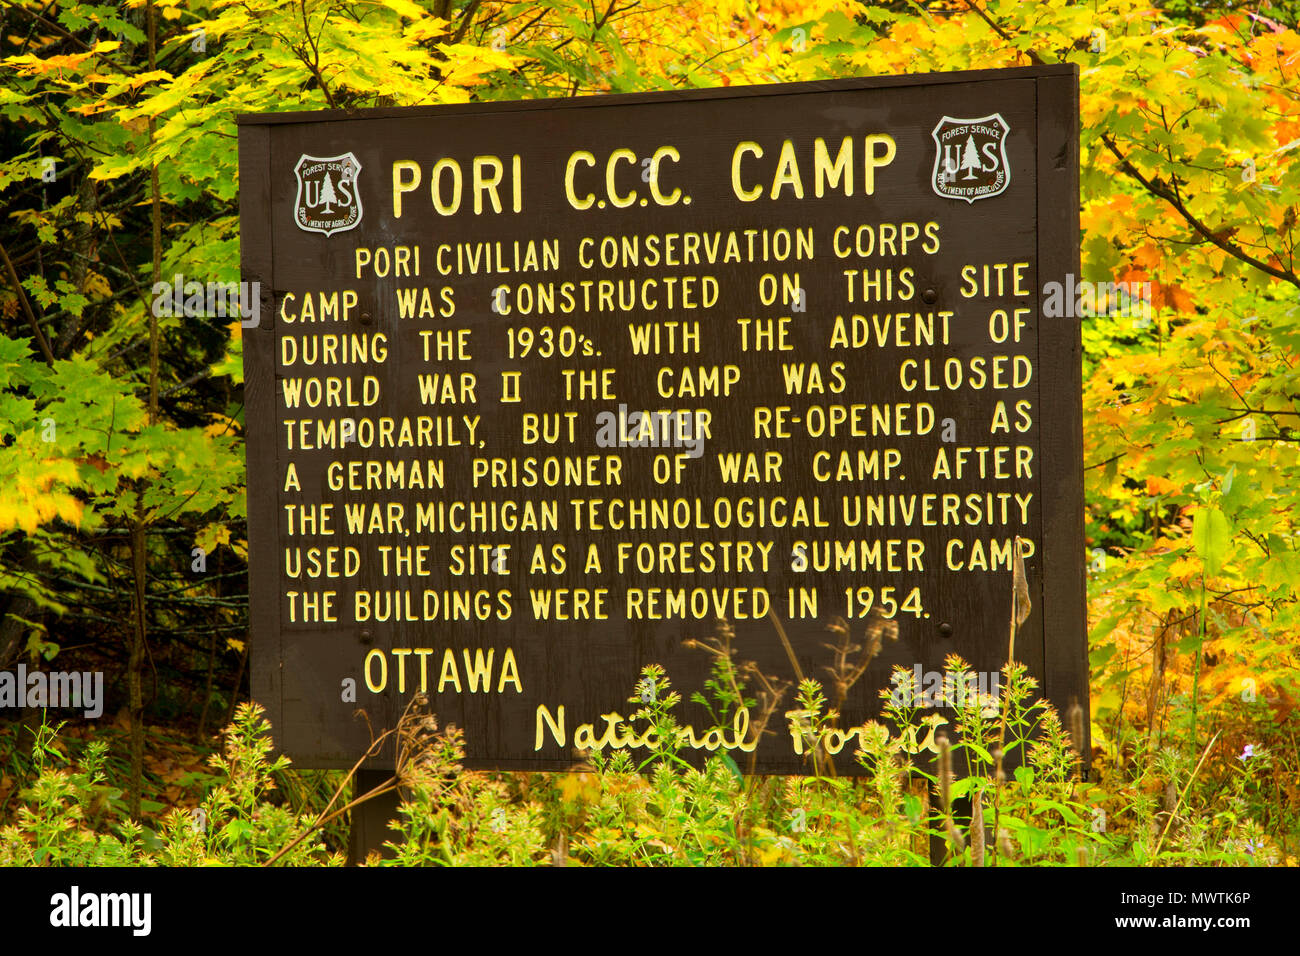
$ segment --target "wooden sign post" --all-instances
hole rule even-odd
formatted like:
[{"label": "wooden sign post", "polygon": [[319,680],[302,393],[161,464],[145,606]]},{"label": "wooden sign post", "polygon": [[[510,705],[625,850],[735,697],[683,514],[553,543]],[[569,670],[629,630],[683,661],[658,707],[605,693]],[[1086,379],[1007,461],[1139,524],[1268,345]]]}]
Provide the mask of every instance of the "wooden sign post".
[{"label": "wooden sign post", "polygon": [[[260,320],[244,332],[254,697],[268,708],[278,746],[302,767],[349,767],[369,745],[371,728],[392,727],[415,692],[426,692],[440,721],[464,728],[468,766],[537,771],[568,768],[575,747],[633,745],[618,731],[645,664],[660,663],[683,696],[703,688],[710,657],[684,645],[729,620],[740,657],[788,680],[794,670],[771,618],[778,618],[804,675],[824,677],[831,619],[843,617],[856,641],[873,614],[898,628],[843,703],[842,728],[873,718],[897,664],[928,689],[954,652],[995,683],[1007,656],[1014,540],[1021,539],[1032,608],[1014,650],[1058,708],[1087,707],[1079,321],[1043,309],[1046,299],[1078,277],[1077,71],[1064,66],[640,95],[346,112],[261,114],[239,118],[244,280],[260,283]],[[780,714],[756,746],[759,772],[802,773],[808,766]],[[686,702],[687,755],[743,751],[743,726],[711,735],[707,712]],[[851,736],[835,760],[853,773]]]}]

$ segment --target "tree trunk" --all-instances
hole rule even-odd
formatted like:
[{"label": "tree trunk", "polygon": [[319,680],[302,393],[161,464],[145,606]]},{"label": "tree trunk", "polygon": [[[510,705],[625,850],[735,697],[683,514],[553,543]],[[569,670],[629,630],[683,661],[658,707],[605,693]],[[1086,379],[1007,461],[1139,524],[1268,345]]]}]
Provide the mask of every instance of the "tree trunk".
[{"label": "tree trunk", "polygon": [[147,575],[146,532],[143,513],[143,503],[141,498],[137,500],[136,520],[132,527],[131,552],[134,586],[132,639],[130,644],[127,672],[130,724],[130,752],[129,811],[133,817],[139,818],[143,775],[144,723],[142,684],[142,668],[147,631],[146,626],[146,597]]}]

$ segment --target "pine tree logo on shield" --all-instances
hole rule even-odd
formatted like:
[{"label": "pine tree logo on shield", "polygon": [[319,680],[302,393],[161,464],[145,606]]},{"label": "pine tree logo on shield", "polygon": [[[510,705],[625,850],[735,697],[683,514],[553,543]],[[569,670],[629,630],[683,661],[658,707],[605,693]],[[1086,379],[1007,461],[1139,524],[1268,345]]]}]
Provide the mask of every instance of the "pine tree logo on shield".
[{"label": "pine tree logo on shield", "polygon": [[999,113],[980,118],[964,119],[943,116],[932,132],[937,147],[932,177],[932,187],[938,195],[946,198],[963,199],[969,203],[1001,194],[1009,187],[1010,168],[1006,153],[1006,138],[1011,128]]},{"label": "pine tree logo on shield", "polygon": [[298,186],[295,204],[295,221],[301,230],[323,233],[327,236],[354,228],[361,220],[363,212],[358,183],[361,165],[352,152],[329,157],[301,156],[294,170]]}]

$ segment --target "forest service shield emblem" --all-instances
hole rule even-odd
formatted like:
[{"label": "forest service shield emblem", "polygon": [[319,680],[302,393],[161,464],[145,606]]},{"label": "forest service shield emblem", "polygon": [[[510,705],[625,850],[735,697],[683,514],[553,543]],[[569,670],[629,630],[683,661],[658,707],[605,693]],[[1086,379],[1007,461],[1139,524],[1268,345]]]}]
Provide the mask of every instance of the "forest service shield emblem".
[{"label": "forest service shield emblem", "polygon": [[963,199],[969,203],[999,195],[1007,189],[1010,181],[1010,168],[1005,149],[1009,126],[998,112],[981,118],[963,119],[943,116],[932,132],[936,150],[931,184],[938,195],[946,198]]},{"label": "forest service shield emblem", "polygon": [[329,235],[354,228],[361,220],[363,212],[358,184],[361,165],[352,152],[329,157],[316,157],[302,154],[294,170],[298,186],[294,212],[295,221],[301,230]]}]

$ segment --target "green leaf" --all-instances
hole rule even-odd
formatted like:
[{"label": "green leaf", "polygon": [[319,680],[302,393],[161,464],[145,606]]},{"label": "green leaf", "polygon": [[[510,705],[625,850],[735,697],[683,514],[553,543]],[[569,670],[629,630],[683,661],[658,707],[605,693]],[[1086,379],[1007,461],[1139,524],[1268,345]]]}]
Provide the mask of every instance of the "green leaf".
[{"label": "green leaf", "polygon": [[1193,521],[1192,542],[1197,554],[1201,557],[1206,575],[1211,576],[1217,575],[1223,566],[1233,534],[1233,529],[1226,516],[1216,507],[1200,508],[1196,513]]},{"label": "green leaf", "polygon": [[249,822],[238,820],[232,820],[224,826],[222,831],[224,836],[229,843],[233,844],[244,838],[247,834],[253,830],[253,826]]},{"label": "green leaf", "polygon": [[950,797],[953,799],[959,799],[966,796],[971,789],[975,782],[975,778],[967,777],[953,782],[950,787]]},{"label": "green leaf", "polygon": [[735,776],[736,780],[743,785],[744,781],[743,776],[738,766],[733,758],[728,753],[722,753],[720,756],[723,762],[731,773]]},{"label": "green leaf", "polygon": [[903,797],[903,807],[908,820],[914,824],[918,822],[921,817],[922,805],[920,800],[915,794],[905,794]]}]

